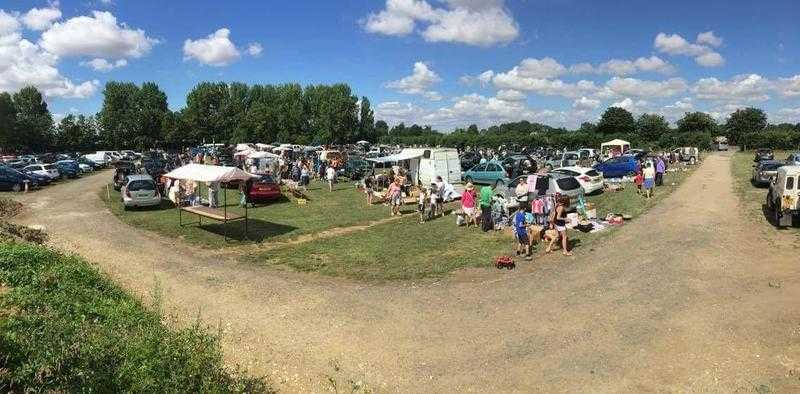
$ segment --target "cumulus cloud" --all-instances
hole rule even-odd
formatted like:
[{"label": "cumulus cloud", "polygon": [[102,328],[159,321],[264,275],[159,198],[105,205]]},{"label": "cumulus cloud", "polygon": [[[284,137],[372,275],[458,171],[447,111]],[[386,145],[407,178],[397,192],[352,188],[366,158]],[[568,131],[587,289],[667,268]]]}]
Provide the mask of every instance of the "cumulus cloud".
[{"label": "cumulus cloud", "polygon": [[421,118],[424,112],[422,108],[410,103],[402,103],[395,101],[378,103],[375,109],[375,114],[376,118],[382,119],[391,124],[396,124],[402,122],[414,122]]},{"label": "cumulus cloud", "polygon": [[592,110],[598,108],[601,104],[600,100],[592,99],[588,98],[584,96],[574,101],[572,107],[578,110]]},{"label": "cumulus cloud", "polygon": [[16,32],[20,28],[20,24],[17,19],[17,15],[10,13],[5,12],[4,10],[0,9],[0,35]]},{"label": "cumulus cloud", "polygon": [[263,48],[261,44],[256,42],[248,44],[247,50],[247,53],[251,56],[257,57],[261,55]]},{"label": "cumulus cloud", "polygon": [[25,26],[33,30],[44,30],[48,28],[57,20],[61,18],[62,14],[60,10],[56,7],[49,7],[47,8],[34,8],[28,11],[21,19]]},{"label": "cumulus cloud", "polygon": [[641,72],[654,72],[667,75],[675,73],[675,67],[666,61],[656,56],[649,57],[640,57],[634,60],[616,59],[612,59],[597,66],[587,63],[580,63],[573,65],[569,68],[570,73],[575,74],[604,74],[618,76],[622,77],[632,75]]},{"label": "cumulus cloud", "polygon": [[440,82],[441,78],[423,62],[415,62],[412,74],[398,80],[388,82],[383,85],[387,88],[395,90],[405,94],[416,95],[421,95],[433,101],[437,101],[442,99],[440,94],[430,89],[431,86]]},{"label": "cumulus cloud", "polygon": [[69,19],[64,22],[58,22],[42,33],[39,45],[50,53],[63,57],[74,57],[83,56],[108,59],[133,58],[138,58],[147,54],[158,41],[147,36],[143,30],[130,28],[123,24],[119,24],[116,18],[109,12],[93,11],[92,16],[80,16]]},{"label": "cumulus cloud", "polygon": [[746,103],[753,102],[762,102],[770,99],[768,93],[772,86],[771,82],[757,74],[750,74],[748,75],[738,75],[727,81],[723,81],[713,77],[698,80],[693,87],[692,92],[700,99],[715,101],[740,102]]},{"label": "cumulus cloud", "polygon": [[800,96],[800,75],[796,75],[789,78],[779,78],[775,85],[778,92],[785,97],[795,97]]},{"label": "cumulus cloud", "polygon": [[481,87],[484,87],[491,83],[492,79],[495,74],[493,70],[488,70],[476,76],[467,75],[460,77],[459,81],[463,84],[468,85],[472,85],[476,83],[479,83]]},{"label": "cumulus cloud", "polygon": [[525,77],[520,74],[519,66],[517,66],[507,72],[496,74],[493,78],[494,86],[499,89],[507,89],[532,92],[542,95],[555,96],[560,96],[573,98],[588,94],[596,91],[597,87],[593,82],[584,80],[579,81],[575,83],[568,83],[561,80]]},{"label": "cumulus cloud", "polygon": [[518,67],[518,75],[525,78],[548,79],[559,77],[567,72],[567,68],[555,60],[549,57],[546,57],[541,59],[527,58],[522,61]]},{"label": "cumulus cloud", "polygon": [[186,39],[183,46],[184,60],[194,59],[203,64],[216,67],[226,66],[240,58],[240,53],[234,44],[230,39],[230,30],[226,28],[221,28],[206,37],[195,40]]},{"label": "cumulus cloud", "polygon": [[105,59],[101,58],[96,58],[89,61],[80,62],[82,66],[89,67],[97,71],[104,72],[108,72],[114,69],[123,67],[128,64],[127,60],[123,59],[119,59],[115,61],[111,62]]},{"label": "cumulus cloud", "polygon": [[512,90],[501,90],[496,93],[497,99],[505,101],[522,101],[526,99],[526,95],[520,91]]},{"label": "cumulus cloud", "polygon": [[692,56],[698,64],[705,67],[718,67],[724,65],[725,59],[711,47],[717,47],[722,44],[722,39],[714,35],[714,32],[709,31],[698,35],[696,43],[692,43],[687,40],[678,34],[667,34],[662,32],[657,35],[654,42],[654,47],[660,52],[672,55]]},{"label": "cumulus cloud", "polygon": [[683,78],[673,78],[663,81],[657,81],[643,80],[632,78],[623,78],[615,77],[606,82],[605,87],[616,95],[627,97],[667,97],[676,95],[682,93],[688,89],[688,84]]},{"label": "cumulus cloud", "polygon": [[684,98],[679,100],[674,102],[674,103],[663,106],[660,112],[668,120],[672,122],[676,121],[682,117],[687,112],[692,112],[695,108],[693,103],[693,99],[689,97]]},{"label": "cumulus cloud", "polygon": [[773,119],[777,123],[800,123],[800,107],[796,108],[783,108],[779,109],[776,113],[771,115],[769,119]]},{"label": "cumulus cloud", "polygon": [[610,107],[616,107],[625,109],[635,114],[645,113],[649,104],[647,101],[641,100],[635,101],[630,98],[625,98],[622,100],[611,104]]},{"label": "cumulus cloud", "polygon": [[420,33],[427,42],[451,42],[486,47],[511,42],[519,36],[519,28],[515,20],[504,6],[504,0],[481,1],[475,0],[444,0],[445,7],[435,7],[424,0],[387,0],[384,9],[377,13],[371,13],[360,22],[367,32],[393,36],[403,36],[411,34],[418,24],[426,26]]},{"label": "cumulus cloud", "polygon": [[40,46],[25,39],[17,32],[8,32],[4,35],[0,35],[0,91],[13,92],[29,85],[35,86],[42,91],[46,97],[85,98],[95,94],[99,85],[99,81],[95,80],[76,83],[61,75],[57,67],[58,57],[44,50]]}]

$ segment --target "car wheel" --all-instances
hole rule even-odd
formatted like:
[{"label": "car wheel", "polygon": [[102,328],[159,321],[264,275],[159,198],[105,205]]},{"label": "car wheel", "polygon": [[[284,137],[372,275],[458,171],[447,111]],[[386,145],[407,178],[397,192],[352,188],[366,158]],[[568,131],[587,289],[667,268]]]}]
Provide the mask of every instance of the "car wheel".
[{"label": "car wheel", "polygon": [[692,165],[696,164],[696,159],[695,157],[691,157],[689,161],[689,164]]},{"label": "car wheel", "polygon": [[779,209],[778,209],[777,205],[776,205],[773,210],[773,217],[775,222],[775,226],[778,228],[784,227],[780,224],[781,216],[782,216]]},{"label": "car wheel", "polygon": [[22,189],[22,185],[20,184],[14,184],[12,187],[12,191],[16,193],[20,192]]},{"label": "car wheel", "polygon": [[68,178],[69,177],[65,174],[61,174],[61,179],[63,180],[67,180]]}]

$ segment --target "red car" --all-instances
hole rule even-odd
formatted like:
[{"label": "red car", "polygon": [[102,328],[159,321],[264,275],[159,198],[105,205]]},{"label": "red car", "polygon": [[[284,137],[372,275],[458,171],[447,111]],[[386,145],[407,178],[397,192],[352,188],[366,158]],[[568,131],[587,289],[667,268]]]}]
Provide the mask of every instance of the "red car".
[{"label": "red car", "polygon": [[281,188],[271,175],[262,175],[260,178],[253,180],[248,191],[248,197],[250,201],[267,201],[276,200],[282,197]]}]

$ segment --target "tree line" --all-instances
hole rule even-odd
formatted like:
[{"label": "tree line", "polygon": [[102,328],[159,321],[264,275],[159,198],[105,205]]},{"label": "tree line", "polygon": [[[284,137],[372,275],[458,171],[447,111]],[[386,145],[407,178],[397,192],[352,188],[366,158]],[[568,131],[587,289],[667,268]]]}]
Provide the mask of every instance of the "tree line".
[{"label": "tree line", "polygon": [[178,111],[169,111],[166,95],[157,84],[150,82],[139,85],[123,82],[108,82],[103,89],[104,98],[101,110],[94,116],[68,114],[56,124],[41,93],[34,87],[27,87],[13,94],[0,93],[0,147],[4,152],[89,151],[100,148],[113,149],[181,148],[202,143],[279,142],[305,144],[347,143],[362,140],[376,142],[380,136],[378,131],[389,132],[384,121],[376,123],[369,99],[365,97],[358,98],[347,84],[301,86],[297,84],[265,85],[248,85],[240,83],[204,82],[197,85],[187,95],[185,107]]},{"label": "tree line", "polygon": [[241,83],[205,82],[196,85],[187,95],[185,108],[174,112],[168,108],[166,95],[157,84],[150,82],[139,84],[112,81],[105,84],[102,108],[96,115],[67,115],[55,124],[42,94],[34,87],[26,87],[15,93],[0,93],[0,150],[7,153],[26,153],[52,151],[92,151],[98,149],[137,149],[158,148],[175,149],[203,143],[279,142],[309,145],[350,143],[362,140],[391,144],[463,147],[468,146],[494,147],[505,144],[575,148],[585,146],[597,146],[608,139],[622,138],[639,147],[664,148],[679,146],[708,147],[715,136],[726,135],[732,145],[789,149],[800,147],[800,124],[770,124],[763,110],[755,108],[738,109],[722,124],[705,112],[687,112],[672,128],[662,115],[644,114],[637,117],[623,108],[609,107],[597,123],[586,122],[574,130],[525,121],[502,124],[480,129],[474,124],[446,134],[428,126],[398,124],[391,128],[384,120],[376,120],[368,97],[358,98],[347,84],[302,86],[298,84],[248,85]]},{"label": "tree line", "polygon": [[496,147],[502,145],[548,146],[564,148],[593,147],[611,139],[618,138],[629,141],[633,146],[654,149],[684,146],[709,147],[716,136],[727,136],[730,144],[748,147],[766,147],[776,149],[792,149],[800,147],[800,124],[769,124],[765,112],[757,108],[743,108],[732,113],[724,123],[719,123],[709,114],[702,112],[688,112],[671,127],[668,121],[661,115],[645,113],[637,117],[623,108],[609,107],[597,123],[585,122],[576,131],[525,121],[506,123],[481,129],[476,125],[456,129],[453,133],[445,134],[426,126],[400,124],[392,127],[380,142],[390,144],[446,146],[451,147]]}]

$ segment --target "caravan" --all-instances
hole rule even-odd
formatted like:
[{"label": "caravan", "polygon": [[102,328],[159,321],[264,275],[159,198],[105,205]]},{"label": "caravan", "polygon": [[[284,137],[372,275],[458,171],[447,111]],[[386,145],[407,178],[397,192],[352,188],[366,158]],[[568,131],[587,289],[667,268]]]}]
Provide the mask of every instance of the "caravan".
[{"label": "caravan", "polygon": [[456,184],[461,182],[461,168],[458,153],[455,149],[447,148],[411,148],[403,150],[398,154],[376,158],[367,159],[375,163],[395,163],[409,170],[410,177],[415,184],[420,183],[424,185],[428,185],[434,182],[437,176],[441,176],[444,181],[451,184]]}]

